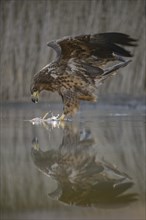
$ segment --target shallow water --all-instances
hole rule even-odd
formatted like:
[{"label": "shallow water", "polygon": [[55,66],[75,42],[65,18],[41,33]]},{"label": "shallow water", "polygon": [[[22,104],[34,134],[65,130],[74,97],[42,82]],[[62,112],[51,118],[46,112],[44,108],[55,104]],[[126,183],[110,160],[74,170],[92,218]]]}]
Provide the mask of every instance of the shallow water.
[{"label": "shallow water", "polygon": [[[8,104],[2,106],[1,125],[1,199],[0,203],[1,207],[1,219],[102,219],[106,220],[111,219],[133,219],[140,220],[145,219],[145,150],[146,143],[145,134],[145,114],[143,108],[138,108],[134,109],[129,107],[96,105],[90,106],[82,105],[81,110],[73,120],[61,124],[57,123],[38,125],[33,125],[26,120],[36,117],[42,117],[49,109],[44,105],[38,105],[37,109],[32,105],[16,104],[18,105]],[[55,104],[51,106],[55,115],[62,110],[59,106]]]}]

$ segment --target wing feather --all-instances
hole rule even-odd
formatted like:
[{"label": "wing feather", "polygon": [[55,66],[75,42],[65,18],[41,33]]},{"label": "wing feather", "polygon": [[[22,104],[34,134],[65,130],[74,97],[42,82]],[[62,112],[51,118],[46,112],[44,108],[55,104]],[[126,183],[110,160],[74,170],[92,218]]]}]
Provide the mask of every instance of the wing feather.
[{"label": "wing feather", "polygon": [[51,47],[56,51],[58,60],[64,59],[65,60],[70,60],[68,59],[73,58],[84,59],[91,58],[91,56],[96,56],[94,57],[102,59],[107,58],[112,58],[114,53],[121,56],[130,57],[132,56],[130,52],[121,46],[136,46],[136,40],[132,38],[125,34],[120,33],[108,32],[110,33],[105,33],[90,35],[83,35],[72,37],[65,37],[56,41],[52,41],[47,44],[47,45]]}]

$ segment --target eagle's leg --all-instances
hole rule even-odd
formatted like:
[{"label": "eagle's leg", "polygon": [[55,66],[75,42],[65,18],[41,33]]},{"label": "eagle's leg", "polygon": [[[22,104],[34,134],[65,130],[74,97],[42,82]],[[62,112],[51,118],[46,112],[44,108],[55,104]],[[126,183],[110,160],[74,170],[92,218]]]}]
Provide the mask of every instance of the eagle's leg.
[{"label": "eagle's leg", "polygon": [[77,92],[73,91],[63,88],[60,94],[61,94],[64,106],[63,109],[63,113],[59,119],[60,120],[64,120],[65,116],[71,116],[75,114],[79,108],[79,101],[76,95],[76,93]]}]

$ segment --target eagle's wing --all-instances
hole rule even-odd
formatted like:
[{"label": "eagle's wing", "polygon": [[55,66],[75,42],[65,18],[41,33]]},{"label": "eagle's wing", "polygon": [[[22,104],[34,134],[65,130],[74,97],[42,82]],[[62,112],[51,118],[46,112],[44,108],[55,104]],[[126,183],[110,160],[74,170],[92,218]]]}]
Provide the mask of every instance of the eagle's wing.
[{"label": "eagle's wing", "polygon": [[104,33],[89,35],[82,35],[74,37],[65,37],[61,39],[54,41],[52,41],[47,44],[48,46],[53,48],[57,53],[57,59],[60,63],[63,60],[68,60],[72,58],[76,58],[80,59],[85,60],[93,58],[95,61],[95,58],[100,59],[108,59],[113,58],[114,54],[127,57],[131,57],[132,56],[130,52],[122,47],[120,46],[136,46],[135,42],[136,40],[132,38],[125,34],[119,33],[112,33],[108,32],[110,33]]},{"label": "eagle's wing", "polygon": [[[55,50],[57,54],[57,58],[55,62],[58,68],[56,72],[58,79],[61,78],[65,88],[59,91],[64,103],[64,114],[73,114],[79,107],[79,100],[96,101],[96,89],[112,72],[128,64],[129,61],[125,61],[122,57],[130,57],[132,56],[129,51],[123,48],[122,46],[135,46],[135,40],[129,37],[128,35],[120,33],[100,33],[102,34],[86,35],[82,35],[74,37],[67,37],[54,41],[49,42],[47,45]],[[107,62],[121,60],[122,64],[121,63],[108,68],[102,69]]]}]

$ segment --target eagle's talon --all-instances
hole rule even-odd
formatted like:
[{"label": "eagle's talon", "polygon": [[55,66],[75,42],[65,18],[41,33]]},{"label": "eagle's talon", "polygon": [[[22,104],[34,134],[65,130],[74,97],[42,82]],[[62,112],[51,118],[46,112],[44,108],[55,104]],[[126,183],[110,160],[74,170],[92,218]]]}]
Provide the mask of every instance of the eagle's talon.
[{"label": "eagle's talon", "polygon": [[65,117],[65,115],[63,114],[57,119],[60,121],[64,121]]},{"label": "eagle's talon", "polygon": [[55,120],[54,121],[58,120],[59,116],[59,113],[57,116],[53,116],[53,113],[51,119],[51,120]]}]

